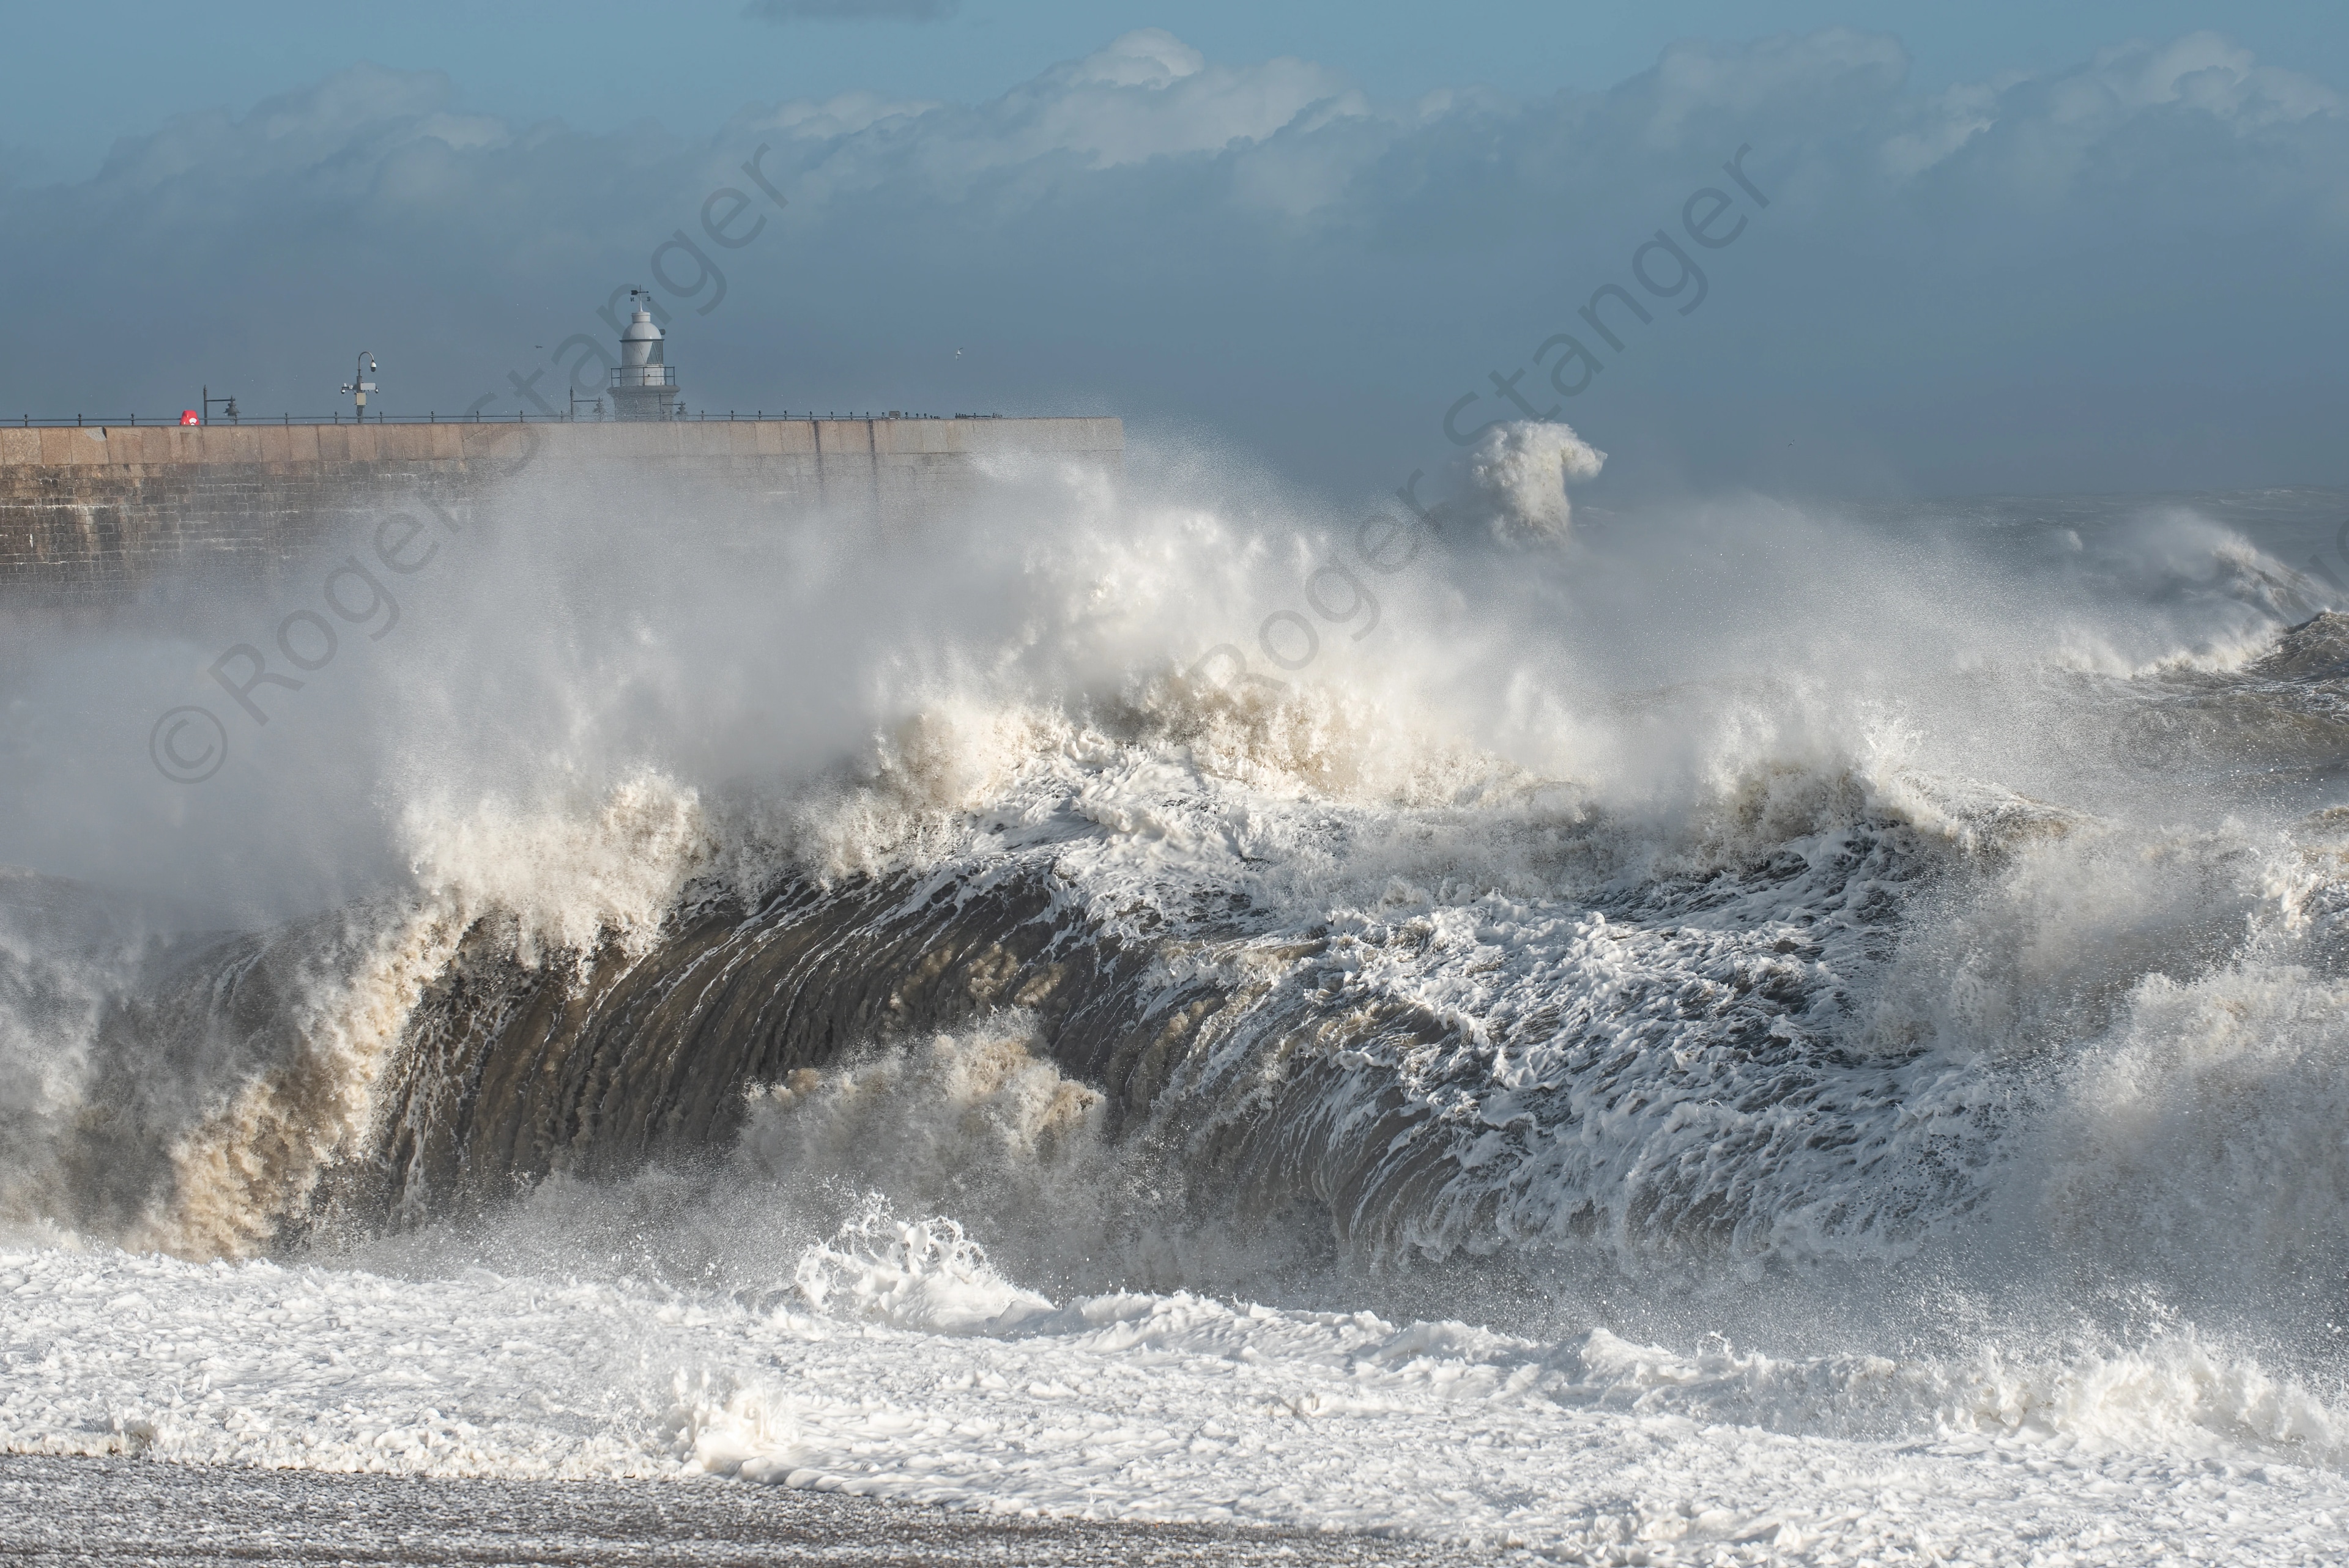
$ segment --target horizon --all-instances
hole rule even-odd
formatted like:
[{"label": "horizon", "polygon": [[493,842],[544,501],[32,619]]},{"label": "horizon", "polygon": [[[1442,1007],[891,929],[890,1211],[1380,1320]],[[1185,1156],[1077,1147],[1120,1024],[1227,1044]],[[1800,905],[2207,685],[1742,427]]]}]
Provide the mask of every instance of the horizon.
[{"label": "horizon", "polygon": [[[2119,13],[2094,7],[2021,46],[1987,17],[1966,28],[1874,6],[1929,40],[1930,67],[1894,33],[1840,26],[1702,39],[1619,22],[1543,87],[1536,51],[1449,44],[1410,69],[1389,46],[1411,33],[1387,13],[1328,58],[1203,50],[1176,32],[951,13],[940,20],[821,23],[699,14],[617,56],[600,32],[568,46],[585,75],[640,58],[682,129],[574,124],[519,87],[524,65],[487,46],[467,76],[353,62],[313,76],[320,54],[383,40],[326,27],[283,65],[240,64],[247,97],[110,108],[121,133],[94,169],[64,156],[57,180],[0,184],[0,247],[26,327],[0,380],[0,418],[164,412],[233,392],[248,413],[328,414],[355,347],[383,358],[381,408],[398,414],[547,412],[596,371],[618,290],[655,288],[689,407],[1117,414],[1144,445],[1218,449],[1311,490],[1367,497],[1454,450],[1445,412],[1470,395],[1563,418],[1612,456],[1593,500],[1740,490],[1865,497],[2186,491],[2349,483],[2331,428],[2348,335],[2330,293],[2349,248],[2339,27],[2257,9],[2230,22],[2292,57],[2287,67],[2220,33],[2085,42]],[[1572,328],[1601,361],[1568,397],[1534,352]],[[1737,199],[1714,251],[1686,238],[1682,203],[1708,185]],[[1297,38],[1207,8],[1200,34],[1241,50]],[[706,104],[686,90],[697,48],[739,40]],[[719,110],[744,71],[806,89]],[[1444,86],[1435,73],[1484,62],[1518,90]],[[1611,304],[1597,335],[1576,325],[1587,300],[1613,289],[1642,315]],[[37,92],[0,122],[0,147],[21,148]],[[79,64],[43,73],[51,97],[92,78]],[[1668,300],[1630,270],[1666,283],[1684,262],[1699,275]],[[1754,23],[1769,8],[1722,4],[1710,18]],[[1721,171],[1740,156],[1752,195]]]}]

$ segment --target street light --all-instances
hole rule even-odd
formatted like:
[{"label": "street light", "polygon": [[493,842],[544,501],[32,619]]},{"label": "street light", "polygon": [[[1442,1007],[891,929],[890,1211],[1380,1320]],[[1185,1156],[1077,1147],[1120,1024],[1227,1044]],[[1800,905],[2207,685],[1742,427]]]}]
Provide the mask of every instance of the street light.
[{"label": "street light", "polygon": [[214,404],[224,404],[223,416],[233,424],[239,422],[239,415],[234,396],[231,395],[222,399],[211,398],[207,386],[202,390],[203,421],[209,425],[212,417],[211,410]]},{"label": "street light", "polygon": [[354,396],[357,419],[362,423],[368,393],[377,390],[376,383],[364,377],[376,372],[378,367],[373,356],[366,351],[360,351],[357,356],[357,367],[352,383],[343,385],[340,389],[343,394]]}]

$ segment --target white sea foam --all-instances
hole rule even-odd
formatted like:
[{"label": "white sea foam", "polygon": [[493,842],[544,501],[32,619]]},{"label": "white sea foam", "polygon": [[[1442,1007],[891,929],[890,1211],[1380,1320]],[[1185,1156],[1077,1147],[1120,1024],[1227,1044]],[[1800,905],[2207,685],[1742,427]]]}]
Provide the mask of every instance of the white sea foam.
[{"label": "white sea foam", "polygon": [[[2262,664],[2295,608],[2292,575],[2227,524],[2155,508],[2042,560],[1901,539],[1775,502],[1716,501],[1637,531],[1568,517],[1563,486],[1599,459],[1562,429],[1512,429],[1488,442],[1469,496],[1508,526],[1449,531],[1455,553],[1309,598],[1349,528],[1263,492],[1155,500],[1069,474],[1026,475],[921,563],[812,528],[676,519],[673,552],[612,583],[607,539],[575,495],[491,552],[479,598],[414,606],[416,637],[360,674],[380,736],[319,721],[344,751],[253,784],[257,806],[192,804],[199,824],[290,883],[285,857],[346,857],[367,894],[214,947],[0,930],[0,1440],[19,1450],[512,1475],[720,1473],[1001,1510],[1276,1521],[1532,1543],[1570,1561],[1995,1559],[2025,1540],[2084,1561],[2337,1557],[2344,1447],[2338,1355],[2349,872],[2333,788],[2340,715],[2322,676]],[[559,1177],[459,1222],[417,1197],[395,1233],[303,1233],[314,1197],[388,1161],[383,1090],[426,1018],[444,1040],[496,1021],[461,1006],[512,965],[590,1011],[596,978],[658,960],[694,920],[756,925],[771,892],[892,889],[875,923],[1017,893],[1046,906],[1053,943],[1138,955],[1120,1001],[1170,1046],[1115,1091],[1055,1057],[1055,999],[972,986],[976,1017],[908,1036],[879,1007],[811,1068],[750,1086],[724,1146],[608,1181]],[[1319,617],[1309,667],[1257,657],[1268,614]],[[564,605],[548,625],[516,609],[543,579]],[[67,813],[67,785],[39,775],[23,797]]]},{"label": "white sea foam", "polygon": [[1567,486],[1598,477],[1606,457],[1562,423],[1511,422],[1496,424],[1485,432],[1466,456],[1466,471],[1476,513],[1473,521],[1504,542],[1557,537],[1565,532],[1572,518]]},{"label": "white sea foam", "polygon": [[1285,1522],[1529,1545],[1571,1561],[1839,1562],[1903,1553],[1994,1562],[2017,1540],[2060,1542],[2075,1563],[2134,1563],[2165,1551],[2218,1562],[2319,1562],[2334,1550],[2348,1503],[2338,1414],[2301,1388],[2188,1340],[2062,1360],[2029,1349],[1987,1350],[1963,1365],[1857,1355],[1785,1362],[1722,1346],[1677,1351],[1597,1331],[1551,1343],[1442,1321],[1395,1325],[1367,1314],[1298,1313],[1185,1295],[1108,1295],[1054,1304],[1002,1280],[950,1222],[872,1213],[812,1248],[773,1305],[628,1282],[509,1277],[477,1269],[423,1280],[264,1263],[202,1265],[106,1252],[1,1252],[0,1444],[14,1452],[146,1454],[150,1459],[449,1475],[657,1476],[698,1472],[999,1511]]}]

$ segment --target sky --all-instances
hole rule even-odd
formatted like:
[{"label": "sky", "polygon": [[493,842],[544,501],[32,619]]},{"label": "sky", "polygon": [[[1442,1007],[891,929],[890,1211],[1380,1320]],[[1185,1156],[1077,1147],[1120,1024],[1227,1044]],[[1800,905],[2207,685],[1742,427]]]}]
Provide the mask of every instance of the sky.
[{"label": "sky", "polygon": [[983,3],[968,0],[783,0],[655,7],[522,2],[493,6],[88,5],[16,15],[0,65],[0,271],[16,299],[0,414],[155,416],[233,390],[248,416],[326,412],[360,348],[381,361],[379,405],[399,413],[554,407],[599,382],[614,291],[646,284],[661,301],[691,408],[1119,413],[1141,439],[1216,443],[1333,495],[1373,495],[1458,453],[1457,437],[1520,407],[1566,419],[1609,454],[1609,486],[1879,494],[2197,489],[2349,481],[2341,442],[2349,213],[2349,20],[2310,5],[1877,5],[1720,0],[1647,6]]}]

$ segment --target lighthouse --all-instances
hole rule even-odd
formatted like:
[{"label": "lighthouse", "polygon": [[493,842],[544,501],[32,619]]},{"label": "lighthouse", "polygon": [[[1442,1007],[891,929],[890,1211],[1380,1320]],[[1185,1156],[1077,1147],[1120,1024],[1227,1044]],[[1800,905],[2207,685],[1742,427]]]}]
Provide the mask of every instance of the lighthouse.
[{"label": "lighthouse", "polygon": [[675,369],[664,363],[665,335],[650,316],[648,291],[631,289],[630,299],[636,309],[621,337],[621,362],[609,371],[609,388],[616,418],[621,420],[664,420],[677,417],[678,391]]}]

